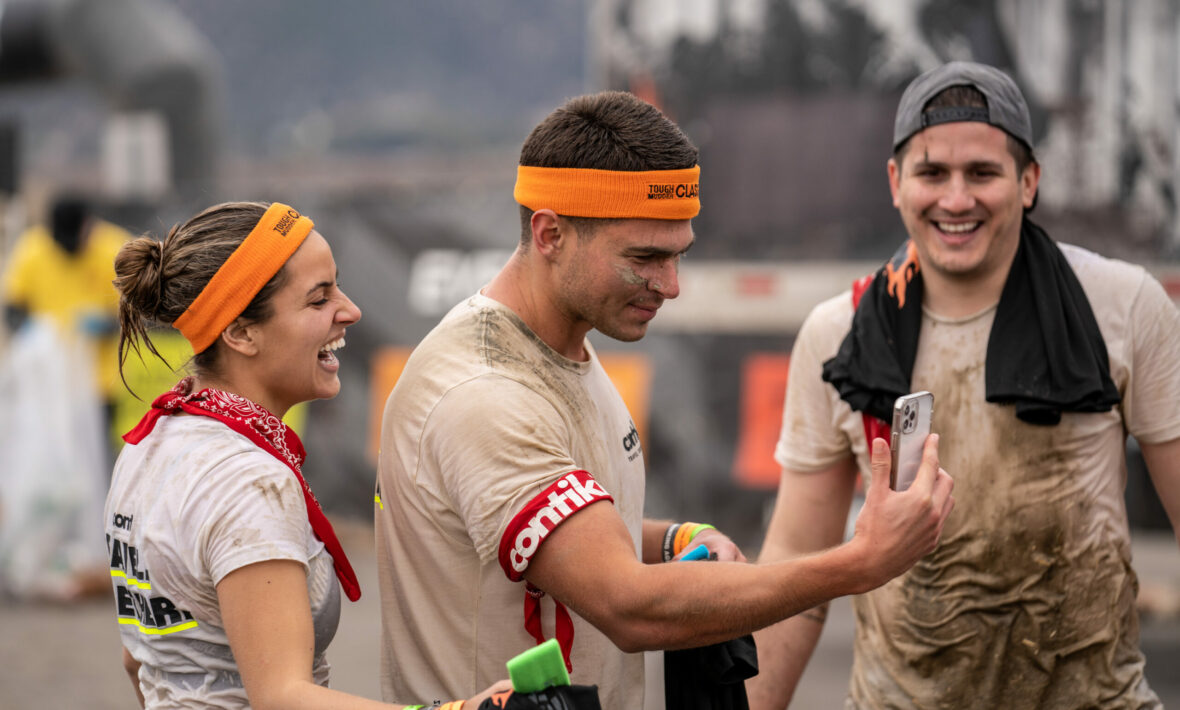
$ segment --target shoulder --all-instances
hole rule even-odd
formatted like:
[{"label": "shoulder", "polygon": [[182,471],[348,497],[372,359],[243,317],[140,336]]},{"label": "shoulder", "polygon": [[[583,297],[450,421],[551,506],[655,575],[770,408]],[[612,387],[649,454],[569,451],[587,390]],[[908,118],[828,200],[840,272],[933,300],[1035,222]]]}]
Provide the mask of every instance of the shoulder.
[{"label": "shoulder", "polygon": [[131,239],[132,235],[122,228],[105,221],[98,220],[91,229],[87,243],[87,253],[105,261],[112,260],[126,242]]},{"label": "shoulder", "polygon": [[180,468],[196,472],[197,478],[219,471],[228,471],[231,476],[246,469],[261,475],[273,475],[291,478],[290,469],[272,455],[261,449],[246,437],[234,431],[218,421],[207,417],[178,415],[162,418],[148,437],[137,446],[153,457],[174,462]]},{"label": "shoulder", "polygon": [[1067,243],[1058,243],[1058,246],[1081,283],[1088,293],[1092,289],[1096,291],[1110,289],[1117,293],[1127,294],[1128,287],[1137,289],[1146,279],[1151,278],[1145,269],[1141,266],[1117,259],[1104,256],[1090,250]]},{"label": "shoulder", "polygon": [[52,239],[46,228],[40,225],[34,225],[24,231],[14,245],[10,257],[13,265],[37,259],[45,258],[52,250]]},{"label": "shoulder", "polygon": [[1080,282],[1098,322],[1104,328],[1122,324],[1128,327],[1133,326],[1136,314],[1159,311],[1171,305],[1171,300],[1157,280],[1142,266],[1117,259],[1107,257],[1077,246],[1062,243],[1058,245]]},{"label": "shoulder", "polygon": [[[504,418],[527,420],[540,416],[548,420],[561,412],[550,393],[533,382],[495,372],[486,372],[466,379],[449,387],[440,398],[431,417],[437,420],[440,416],[447,421],[484,417],[488,411],[495,411],[498,419]],[[495,421],[486,421],[489,427],[494,426]]]},{"label": "shoulder", "polygon": [[834,353],[850,328],[854,312],[850,290],[846,290],[816,305],[809,314],[800,328],[796,341],[819,351]]}]

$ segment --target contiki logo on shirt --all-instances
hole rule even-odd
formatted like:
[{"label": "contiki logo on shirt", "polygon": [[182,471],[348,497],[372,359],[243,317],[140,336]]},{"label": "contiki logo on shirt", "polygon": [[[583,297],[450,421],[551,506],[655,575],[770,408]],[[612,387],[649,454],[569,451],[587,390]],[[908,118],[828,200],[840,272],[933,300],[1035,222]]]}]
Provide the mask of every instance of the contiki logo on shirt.
[{"label": "contiki logo on shirt", "polygon": [[521,581],[522,574],[546,537],[559,525],[574,514],[594,502],[613,499],[586,470],[576,470],[565,475],[531,500],[514,516],[501,539],[499,549],[499,563],[510,580]]}]

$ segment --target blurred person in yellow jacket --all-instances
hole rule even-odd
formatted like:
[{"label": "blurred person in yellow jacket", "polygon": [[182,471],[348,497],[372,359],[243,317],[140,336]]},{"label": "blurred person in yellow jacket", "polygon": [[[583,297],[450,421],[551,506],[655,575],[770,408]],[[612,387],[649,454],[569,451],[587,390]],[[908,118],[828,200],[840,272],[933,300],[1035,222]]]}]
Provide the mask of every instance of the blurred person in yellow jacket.
[{"label": "blurred person in yellow jacket", "polygon": [[118,295],[112,284],[114,277],[114,258],[120,248],[131,236],[127,231],[95,216],[89,201],[80,195],[65,194],[54,200],[48,224],[33,224],[19,237],[3,273],[2,290],[6,321],[14,331],[29,317],[45,316],[51,319],[66,337],[79,336],[94,349],[94,376],[99,395],[104,401],[109,400],[117,382],[115,347]]}]

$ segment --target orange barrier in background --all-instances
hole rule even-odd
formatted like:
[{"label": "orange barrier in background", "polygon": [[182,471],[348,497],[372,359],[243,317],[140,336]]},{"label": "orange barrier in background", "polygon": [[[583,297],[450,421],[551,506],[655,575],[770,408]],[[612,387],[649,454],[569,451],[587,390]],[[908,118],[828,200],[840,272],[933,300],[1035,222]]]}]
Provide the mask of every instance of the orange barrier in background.
[{"label": "orange barrier in background", "polygon": [[738,484],[744,488],[773,490],[777,488],[780,478],[780,468],[772,455],[779,439],[789,366],[789,356],[780,354],[754,353],[745,358],[742,368],[742,383],[740,392],[738,442],[736,447],[732,473]]}]

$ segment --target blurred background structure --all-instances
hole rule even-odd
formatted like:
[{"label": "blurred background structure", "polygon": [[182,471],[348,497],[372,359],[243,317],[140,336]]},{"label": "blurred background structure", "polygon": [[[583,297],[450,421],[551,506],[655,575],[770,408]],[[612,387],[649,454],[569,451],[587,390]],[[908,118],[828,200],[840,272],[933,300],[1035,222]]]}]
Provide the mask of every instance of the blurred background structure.
[{"label": "blurred background structure", "polygon": [[[711,521],[756,550],[779,474],[773,456],[793,334],[811,307],[877,266],[906,235],[890,203],[885,171],[896,104],[905,85],[920,72],[949,59],[976,59],[1011,72],[1030,101],[1043,176],[1037,218],[1055,238],[1143,264],[1180,300],[1180,0],[515,0],[511,2],[336,0],[0,0],[0,268],[26,226],[43,220],[55,195],[68,191],[90,195],[104,218],[135,233],[165,234],[170,226],[204,206],[231,198],[289,202],[313,217],[334,248],[343,286],[366,313],[341,352],[342,395],[309,406],[300,428],[310,454],[306,475],[332,517],[371,521],[376,428],[381,406],[410,349],[455,302],[474,292],[501,266],[518,239],[518,212],[511,196],[518,148],[534,123],[570,96],[606,88],[630,90],[667,111],[702,149],[703,213],[694,223],[699,240],[682,268],[682,298],[666,305],[643,341],[628,345],[593,336],[634,413],[647,457],[649,514]],[[1161,531],[1168,525],[1132,443],[1127,501],[1135,529]],[[133,417],[148,405],[128,396],[119,405]],[[0,329],[0,364],[13,334]],[[149,402],[160,384],[139,393]],[[168,382],[155,371],[142,381]]]}]

